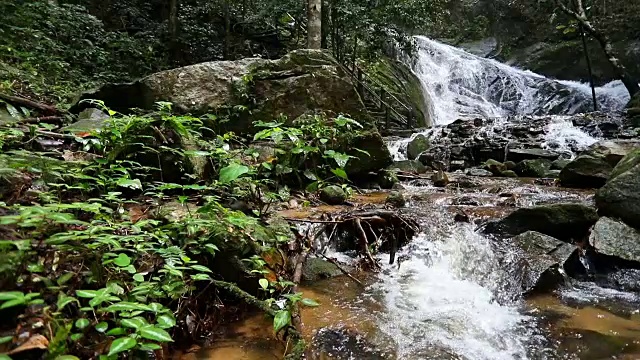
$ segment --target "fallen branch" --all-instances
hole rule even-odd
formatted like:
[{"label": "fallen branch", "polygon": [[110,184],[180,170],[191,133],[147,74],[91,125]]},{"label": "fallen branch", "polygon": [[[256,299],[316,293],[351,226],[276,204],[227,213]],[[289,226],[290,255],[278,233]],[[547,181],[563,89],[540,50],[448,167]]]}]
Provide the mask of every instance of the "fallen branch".
[{"label": "fallen branch", "polygon": [[362,287],[364,287],[364,284],[359,280],[349,273],[347,270],[340,266],[338,262],[328,257],[324,254],[321,253],[320,256],[321,256],[326,260],[334,265],[345,275]]},{"label": "fallen branch", "polygon": [[377,268],[379,267],[377,263],[373,257],[369,249],[367,237],[366,233],[363,229],[360,218],[355,218],[354,223],[359,234],[360,246],[360,251],[366,256],[366,260],[368,261],[371,268]]},{"label": "fallen branch", "polygon": [[39,110],[47,114],[59,114],[62,112],[53,106],[40,103],[25,98],[4,94],[0,93],[0,98],[13,104],[17,104]]},{"label": "fallen branch", "polygon": [[18,123],[23,124],[29,124],[48,123],[61,123],[64,119],[64,117],[60,116],[43,116],[45,117],[26,118],[18,121]]}]

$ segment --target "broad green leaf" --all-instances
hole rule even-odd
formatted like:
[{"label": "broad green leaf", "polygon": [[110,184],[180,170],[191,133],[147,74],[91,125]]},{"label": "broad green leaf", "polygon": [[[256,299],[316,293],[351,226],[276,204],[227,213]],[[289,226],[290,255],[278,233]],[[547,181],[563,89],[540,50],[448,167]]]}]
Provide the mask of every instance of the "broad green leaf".
[{"label": "broad green leaf", "polygon": [[131,258],[127,255],[123,253],[120,253],[113,261],[117,266],[122,267],[126,267],[130,265],[131,263]]},{"label": "broad green leaf", "polygon": [[100,322],[96,325],[95,326],[96,331],[102,333],[106,331],[107,331],[108,327],[108,323],[104,321],[103,321],[101,322]]},{"label": "broad green leaf", "polygon": [[220,170],[219,181],[223,183],[231,182],[235,180],[241,176],[249,172],[250,169],[247,166],[236,163],[232,163],[225,167]]},{"label": "broad green leaf", "polygon": [[12,360],[10,356],[9,358],[9,356],[4,354],[0,354],[0,360]]},{"label": "broad green leaf", "polygon": [[110,347],[109,351],[108,356],[114,355],[134,348],[137,344],[136,340],[130,337],[122,337],[113,341]]},{"label": "broad green leaf", "polygon": [[3,336],[5,337],[0,337],[0,344],[4,344],[9,342],[14,338],[11,336]]},{"label": "broad green leaf", "polygon": [[136,329],[137,330],[141,328],[146,325],[148,324],[140,318],[136,317],[137,318],[127,319],[123,319],[119,322],[123,325],[122,326]]},{"label": "broad green leaf", "polygon": [[69,281],[71,279],[72,279],[75,274],[71,272],[67,272],[59,277],[57,280],[57,284],[59,285],[63,285]]},{"label": "broad green leaf", "polygon": [[17,291],[10,291],[8,292],[0,292],[0,301],[13,300],[18,299],[22,299],[25,297],[24,293]]},{"label": "broad green leaf", "polygon": [[67,295],[63,293],[60,293],[56,304],[57,306],[57,310],[60,311],[67,305],[73,302],[79,303],[77,299],[73,297]]},{"label": "broad green leaf", "polygon": [[259,284],[263,290],[265,290],[267,289],[269,285],[269,281],[267,279],[263,278],[259,280]]},{"label": "broad green leaf", "polygon": [[273,323],[274,329],[276,333],[280,330],[290,324],[291,318],[291,313],[287,310],[281,310],[276,313]]},{"label": "broad green leaf", "polygon": [[76,320],[75,325],[78,329],[84,329],[88,326],[90,325],[90,321],[88,319],[84,318],[81,318]]},{"label": "broad green leaf", "polygon": [[142,185],[140,180],[138,179],[121,178],[117,180],[117,185],[123,187],[134,189],[142,189]]},{"label": "broad green leaf", "polygon": [[347,180],[348,180],[348,178],[347,174],[344,169],[339,168],[337,169],[332,169],[331,171],[332,173],[340,178]]},{"label": "broad green leaf", "polygon": [[200,273],[201,274],[196,274],[191,276],[192,279],[198,281],[208,281],[212,280],[210,276],[208,274],[204,274]]},{"label": "broad green leaf", "polygon": [[77,296],[83,298],[93,298],[98,295],[97,291],[91,290],[77,290],[76,293]]},{"label": "broad green leaf", "polygon": [[117,336],[125,334],[127,332],[122,328],[116,328],[109,330],[106,334],[106,335],[111,336]]},{"label": "broad green leaf", "polygon": [[77,341],[83,337],[83,334],[81,333],[75,333],[70,336],[70,339],[73,341]]},{"label": "broad green leaf", "polygon": [[320,305],[319,303],[314,300],[307,298],[303,298],[301,301],[302,304],[309,307],[316,307]]},{"label": "broad green leaf", "polygon": [[165,315],[161,315],[156,320],[158,327],[165,329],[173,327],[176,325],[176,320],[172,317],[174,316]]},{"label": "broad green leaf", "polygon": [[138,274],[133,275],[133,279],[138,282],[142,282],[144,281],[144,277],[143,275],[138,273]]},{"label": "broad green leaf", "polygon": [[143,343],[145,344],[140,344],[139,349],[143,351],[153,351],[162,349],[162,347],[160,345],[152,343]]},{"label": "broad green leaf", "polygon": [[4,302],[1,306],[0,304],[0,309],[4,309],[12,307],[26,304],[25,301],[25,299],[14,299],[16,300],[11,300]]},{"label": "broad green leaf", "polygon": [[151,340],[162,342],[172,342],[173,340],[169,334],[164,330],[158,327],[149,325],[151,326],[146,326],[140,329],[139,330],[140,335],[144,338]]},{"label": "broad green leaf", "polygon": [[193,268],[192,269],[203,272],[212,273],[212,271],[208,268],[204,266],[200,265],[193,265],[189,267]]},{"label": "broad green leaf", "polygon": [[114,304],[112,304],[103,310],[107,312],[130,311],[140,310],[145,311],[151,311],[150,307],[144,304],[139,303],[127,302],[119,302]]}]

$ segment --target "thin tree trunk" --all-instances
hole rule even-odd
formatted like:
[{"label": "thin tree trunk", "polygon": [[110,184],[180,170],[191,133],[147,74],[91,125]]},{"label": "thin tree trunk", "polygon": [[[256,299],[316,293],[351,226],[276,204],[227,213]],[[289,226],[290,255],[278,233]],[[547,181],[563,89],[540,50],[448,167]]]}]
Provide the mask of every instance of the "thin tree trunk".
[{"label": "thin tree trunk", "polygon": [[623,65],[620,61],[616,52],[614,49],[610,40],[606,34],[599,31],[594,27],[587,17],[583,5],[582,0],[576,0],[576,6],[577,10],[573,11],[560,0],[555,0],[558,7],[564,12],[575,19],[589,35],[596,39],[602,48],[608,60],[617,76],[622,82],[632,97],[634,95],[640,91],[640,87],[637,80],[632,77]]},{"label": "thin tree trunk", "polygon": [[178,0],[170,0],[169,7],[169,17],[168,21],[169,25],[170,47],[170,56],[173,61],[177,61],[179,52],[178,49],[178,42],[177,38],[178,34]]},{"label": "thin tree trunk", "polygon": [[307,47],[310,49],[320,49],[322,44],[322,10],[322,0],[308,0],[308,10],[307,33]]},{"label": "thin tree trunk", "polygon": [[225,37],[224,44],[223,57],[226,61],[231,59],[231,17],[230,4],[230,0],[224,0],[224,10],[225,32]]},{"label": "thin tree trunk", "polygon": [[328,0],[321,0],[323,10],[321,16],[322,20],[321,27],[322,38],[321,39],[321,45],[322,49],[328,49],[328,40],[330,32],[330,13],[328,5]]}]

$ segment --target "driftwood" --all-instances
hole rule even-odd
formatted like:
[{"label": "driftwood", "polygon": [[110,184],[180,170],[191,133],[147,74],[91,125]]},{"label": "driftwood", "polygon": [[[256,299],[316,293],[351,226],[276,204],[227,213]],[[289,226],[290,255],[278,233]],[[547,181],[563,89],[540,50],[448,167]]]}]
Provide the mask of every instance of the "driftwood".
[{"label": "driftwood", "polygon": [[45,114],[50,115],[56,115],[61,113],[60,110],[53,106],[40,103],[24,98],[0,93],[0,99],[4,100],[13,104],[17,104],[23,106],[39,110]]}]

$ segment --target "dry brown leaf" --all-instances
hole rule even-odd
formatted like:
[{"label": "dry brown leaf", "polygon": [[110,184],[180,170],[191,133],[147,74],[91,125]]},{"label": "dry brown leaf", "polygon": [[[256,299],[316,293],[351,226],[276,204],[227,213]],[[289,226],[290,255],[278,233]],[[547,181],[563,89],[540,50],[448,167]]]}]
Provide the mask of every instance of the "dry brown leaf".
[{"label": "dry brown leaf", "polygon": [[49,344],[49,340],[45,336],[38,334],[32,336],[24,343],[18,347],[8,352],[7,355],[11,355],[34,349],[39,349],[44,350],[48,349]]}]

